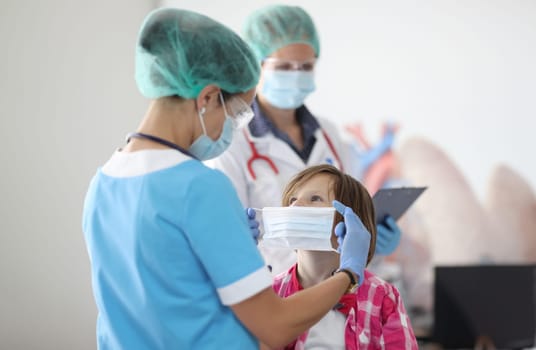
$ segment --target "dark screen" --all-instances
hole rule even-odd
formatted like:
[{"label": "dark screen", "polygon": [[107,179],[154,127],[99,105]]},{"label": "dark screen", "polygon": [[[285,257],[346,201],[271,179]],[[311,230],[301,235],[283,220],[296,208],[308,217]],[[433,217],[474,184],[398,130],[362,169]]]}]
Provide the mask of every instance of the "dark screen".
[{"label": "dark screen", "polygon": [[434,327],[433,339],[447,348],[473,347],[477,338],[481,336],[485,336],[493,341],[495,347],[502,349],[514,349],[533,346],[536,330],[535,313],[536,309],[535,284],[536,265],[486,265],[484,266],[446,266],[436,267],[435,274]]}]

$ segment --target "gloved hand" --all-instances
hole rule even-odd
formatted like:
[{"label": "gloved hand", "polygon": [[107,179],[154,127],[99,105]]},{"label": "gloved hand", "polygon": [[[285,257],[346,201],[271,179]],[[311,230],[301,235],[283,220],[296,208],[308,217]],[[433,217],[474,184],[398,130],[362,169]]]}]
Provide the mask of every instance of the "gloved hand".
[{"label": "gloved hand", "polygon": [[376,243],[375,254],[385,255],[389,255],[396,249],[400,242],[401,235],[401,231],[394,219],[390,216],[386,216],[382,223],[377,225],[377,234]]},{"label": "gloved hand", "polygon": [[332,204],[340,214],[344,216],[344,221],[337,224],[334,230],[339,244],[340,260],[340,269],[348,269],[354,272],[359,278],[359,283],[363,281],[364,271],[367,261],[370,244],[371,235],[365,227],[359,217],[354,213],[352,209],[335,200]]},{"label": "gloved hand", "polygon": [[252,236],[257,244],[260,232],[259,227],[259,222],[255,219],[256,215],[256,211],[252,208],[246,208],[245,211],[248,218],[248,223]]}]

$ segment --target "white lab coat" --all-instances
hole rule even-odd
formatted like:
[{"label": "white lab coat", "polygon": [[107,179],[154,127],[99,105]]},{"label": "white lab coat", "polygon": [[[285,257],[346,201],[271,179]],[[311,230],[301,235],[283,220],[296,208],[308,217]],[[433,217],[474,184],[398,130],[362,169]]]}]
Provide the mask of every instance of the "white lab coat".
[{"label": "white lab coat", "polygon": [[[255,180],[249,172],[247,164],[252,155],[252,151],[242,130],[235,132],[232,145],[219,157],[206,163],[210,166],[222,170],[231,180],[237,191],[240,199],[244,207],[262,208],[269,206],[281,206],[281,199],[284,188],[292,176],[309,166],[321,164],[330,163],[340,169],[340,164],[328,144],[320,129],[315,132],[316,141],[307,163],[302,160],[287,143],[277,138],[270,132],[261,137],[255,137],[249,134],[250,138],[254,143],[259,154],[269,157],[280,172],[276,175],[266,161],[257,159],[252,163],[253,170],[256,175]],[[284,271],[295,262],[295,256],[293,251],[280,248],[270,249],[264,246],[261,240],[259,247],[267,264],[272,266],[272,273],[276,274]],[[350,154],[349,145],[343,142],[335,125],[325,120],[319,119],[319,123],[328,136],[343,165],[343,169],[346,173],[350,165],[347,158]]]}]

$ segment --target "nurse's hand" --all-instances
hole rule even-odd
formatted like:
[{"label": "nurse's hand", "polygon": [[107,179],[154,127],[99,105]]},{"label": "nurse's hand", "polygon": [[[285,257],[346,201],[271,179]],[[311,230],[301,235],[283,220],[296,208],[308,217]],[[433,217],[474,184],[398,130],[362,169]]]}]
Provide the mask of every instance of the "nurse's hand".
[{"label": "nurse's hand", "polygon": [[251,234],[257,244],[260,232],[259,227],[259,222],[255,219],[256,215],[255,209],[251,208],[246,208],[246,214],[248,219],[248,223],[251,233]]},{"label": "nurse's hand", "polygon": [[370,244],[371,236],[358,216],[354,213],[352,209],[337,201],[332,202],[337,211],[344,217],[344,221],[337,224],[334,230],[339,243],[340,259],[340,269],[348,269],[355,273],[359,278],[359,282],[363,280],[364,271],[367,261]]},{"label": "nurse's hand", "polygon": [[382,255],[388,255],[392,253],[398,246],[400,242],[401,235],[401,231],[394,219],[390,216],[386,216],[382,223],[377,226],[377,233],[375,253]]}]

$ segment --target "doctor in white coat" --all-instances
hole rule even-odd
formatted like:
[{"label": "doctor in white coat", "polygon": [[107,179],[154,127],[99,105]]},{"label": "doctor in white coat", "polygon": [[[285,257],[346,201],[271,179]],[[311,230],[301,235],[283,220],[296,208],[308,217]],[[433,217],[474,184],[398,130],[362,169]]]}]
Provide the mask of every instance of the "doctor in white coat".
[{"label": "doctor in white coat", "polygon": [[[315,90],[314,69],[320,50],[319,40],[313,21],[307,13],[299,7],[280,5],[270,5],[254,12],[247,18],[243,28],[243,36],[261,63],[261,78],[257,87],[257,96],[252,105],[255,115],[251,122],[233,138],[233,143],[223,155],[211,161],[210,165],[223,171],[232,181],[244,206],[258,208],[269,206],[280,206],[283,189],[292,176],[309,166],[328,163],[348,173],[357,167],[350,158],[350,147],[342,142],[336,126],[327,120],[316,118],[304,104],[305,98]],[[273,274],[283,272],[295,262],[295,255],[293,251],[280,248],[275,249],[264,246],[261,241],[258,246]],[[391,252],[395,248],[400,238],[400,231],[392,219],[384,225],[380,225],[378,233],[389,243]]]}]

